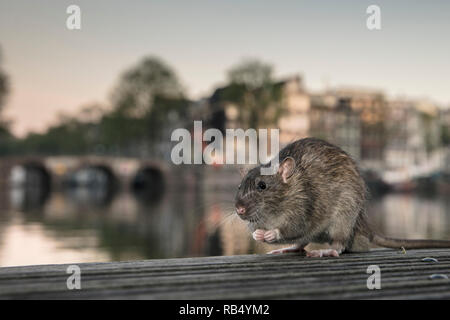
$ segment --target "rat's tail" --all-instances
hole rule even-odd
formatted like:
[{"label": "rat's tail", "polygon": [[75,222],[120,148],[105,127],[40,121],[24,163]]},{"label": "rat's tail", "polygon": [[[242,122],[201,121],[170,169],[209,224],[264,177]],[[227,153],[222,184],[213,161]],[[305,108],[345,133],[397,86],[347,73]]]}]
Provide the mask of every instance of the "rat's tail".
[{"label": "rat's tail", "polygon": [[371,243],[382,247],[398,249],[404,248],[405,249],[414,249],[437,248],[450,248],[450,240],[437,240],[415,239],[401,239],[386,237],[379,234],[374,226],[370,224],[364,211],[359,216],[357,220],[356,227],[357,232],[367,237]]},{"label": "rat's tail", "polygon": [[400,249],[401,248],[409,249],[432,248],[450,248],[450,241],[444,240],[416,240],[398,239],[386,237],[376,234],[374,234],[372,240],[373,243],[379,246],[390,248],[396,248]]}]

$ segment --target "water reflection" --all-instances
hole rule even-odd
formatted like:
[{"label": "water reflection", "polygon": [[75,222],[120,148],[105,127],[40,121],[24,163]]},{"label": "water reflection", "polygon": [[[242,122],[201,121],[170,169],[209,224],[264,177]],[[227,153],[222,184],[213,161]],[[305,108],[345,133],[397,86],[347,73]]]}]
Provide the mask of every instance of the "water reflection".
[{"label": "water reflection", "polygon": [[33,188],[25,187],[26,188],[18,187],[13,187],[10,191],[10,197],[9,197],[12,208],[22,211],[27,211],[39,208],[44,205],[48,198],[50,193],[48,189],[37,188]]},{"label": "water reflection", "polygon": [[12,168],[8,183],[10,187],[10,194],[9,201],[12,207],[18,210],[26,211],[41,207],[47,200],[49,196],[51,187],[50,176],[47,170],[39,163],[28,163],[27,165],[21,166],[15,166]]},{"label": "water reflection", "polygon": [[[267,251],[273,247],[253,242],[244,224],[233,214],[232,201],[234,190],[230,188],[207,186],[201,192],[191,187],[188,179],[181,182],[178,190],[164,194],[158,201],[141,201],[142,197],[126,192],[110,193],[92,188],[69,188],[43,197],[33,188],[11,188],[8,198],[2,195],[1,199],[9,198],[7,206],[0,212],[0,266],[32,264],[128,260],[196,256],[241,254]],[[450,200],[442,197],[424,197],[408,194],[388,194],[381,198],[372,200],[369,206],[370,219],[379,230],[390,236],[417,238],[450,238]]]},{"label": "water reflection", "polygon": [[96,208],[101,208],[109,205],[114,198],[115,192],[111,190],[102,188],[77,187],[79,188],[69,188],[64,191],[65,198],[75,206],[91,207]]},{"label": "water reflection", "polygon": [[441,196],[429,196],[406,194],[388,194],[381,199],[381,201],[375,200],[371,201],[369,208],[369,215],[374,225],[388,236],[411,238],[421,238],[450,239],[450,201],[447,197]]},{"label": "water reflection", "polygon": [[149,204],[158,202],[164,194],[165,190],[165,183],[163,175],[161,171],[149,167],[141,168],[136,174],[133,180],[131,185],[133,193],[137,197],[139,201],[148,203]]}]

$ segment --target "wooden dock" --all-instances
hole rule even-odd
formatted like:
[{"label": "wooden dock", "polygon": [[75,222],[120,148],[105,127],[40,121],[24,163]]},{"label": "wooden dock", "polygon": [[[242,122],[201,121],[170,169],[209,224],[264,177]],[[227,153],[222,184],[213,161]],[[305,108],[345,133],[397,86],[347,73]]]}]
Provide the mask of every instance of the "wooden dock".
[{"label": "wooden dock", "polygon": [[[309,258],[293,254],[271,255],[251,255],[155,260],[109,263],[93,263],[79,264],[81,272],[81,289],[68,290],[66,280],[71,274],[66,273],[69,265],[48,265],[0,268],[0,299],[7,299],[404,299],[439,299],[450,298],[450,280],[443,278],[430,279],[431,275],[441,274],[450,277],[450,250],[444,249],[399,251],[382,249],[362,254],[345,254],[338,258]],[[367,279],[372,275],[366,271],[371,264],[379,266],[381,273],[381,289],[367,289]],[[436,258],[437,262],[423,261],[424,258]]]}]

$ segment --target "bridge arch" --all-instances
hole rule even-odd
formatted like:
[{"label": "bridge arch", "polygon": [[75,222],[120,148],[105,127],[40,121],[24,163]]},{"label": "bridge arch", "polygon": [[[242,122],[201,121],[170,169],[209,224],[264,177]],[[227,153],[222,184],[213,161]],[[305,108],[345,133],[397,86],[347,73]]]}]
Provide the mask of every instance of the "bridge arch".
[{"label": "bridge arch", "polygon": [[157,202],[162,198],[166,190],[166,185],[167,185],[164,168],[155,164],[144,164],[139,167],[131,181],[131,189],[135,195],[138,199],[144,202],[148,202],[152,203]]},{"label": "bridge arch", "polygon": [[50,189],[52,180],[51,173],[42,162],[34,160],[28,160],[19,162],[11,167],[9,178],[10,184],[14,187],[38,188],[45,189]]},{"label": "bridge arch", "polygon": [[22,161],[13,162],[10,167],[8,181],[10,189],[9,190],[9,202],[14,208],[26,211],[41,207],[47,200],[50,194],[52,186],[52,180],[51,173],[42,161],[34,160],[24,160]]},{"label": "bridge arch", "polygon": [[112,167],[102,162],[90,161],[82,161],[75,167],[66,173],[63,181],[63,185],[67,187],[101,188],[104,188],[110,190],[116,189],[118,183],[118,179]]}]

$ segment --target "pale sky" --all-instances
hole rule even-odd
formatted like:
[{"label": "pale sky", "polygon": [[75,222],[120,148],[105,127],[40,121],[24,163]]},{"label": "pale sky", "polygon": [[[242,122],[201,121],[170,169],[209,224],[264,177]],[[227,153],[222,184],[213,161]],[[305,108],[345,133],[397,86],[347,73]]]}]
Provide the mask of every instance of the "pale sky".
[{"label": "pale sky", "polygon": [[[225,80],[225,72],[230,66],[246,57],[256,57],[274,64],[277,76],[283,77],[299,73],[303,75],[306,87],[318,91],[326,86],[357,86],[381,89],[391,96],[427,97],[444,105],[450,105],[450,1],[391,1],[337,0],[323,1],[201,0],[178,1],[122,0],[0,0],[0,44],[3,56],[2,67],[10,77],[12,88],[5,113],[13,122],[14,133],[22,135],[31,130],[42,130],[56,119],[59,112],[75,112],[82,106],[97,102],[107,103],[113,87],[121,73],[147,55],[158,55],[175,69],[191,98],[197,98],[208,94]],[[80,5],[82,13],[82,30],[72,32],[66,28],[66,8],[72,4]],[[371,31],[366,28],[366,9],[371,3],[381,7],[381,31]]]}]

